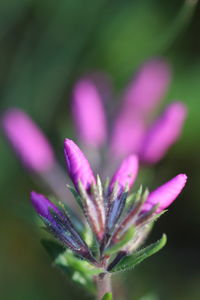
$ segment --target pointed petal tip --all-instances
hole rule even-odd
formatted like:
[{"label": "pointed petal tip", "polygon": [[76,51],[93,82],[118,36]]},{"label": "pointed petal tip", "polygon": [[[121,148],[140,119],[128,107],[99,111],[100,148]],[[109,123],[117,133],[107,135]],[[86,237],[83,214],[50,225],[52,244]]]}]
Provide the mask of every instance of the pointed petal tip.
[{"label": "pointed petal tip", "polygon": [[64,146],[67,147],[72,146],[70,145],[75,145],[74,141],[72,139],[66,138],[64,140]]},{"label": "pointed petal tip", "polygon": [[177,181],[181,182],[179,183],[181,184],[182,182],[183,187],[184,187],[187,181],[188,177],[186,174],[182,173],[180,174],[179,174],[174,178],[177,178]]},{"label": "pointed petal tip", "polygon": [[59,209],[45,196],[34,191],[33,190],[30,194],[30,199],[34,208],[39,215],[46,218],[50,221],[52,221],[52,217],[50,213],[49,214],[49,209],[51,209],[55,211],[57,213],[59,213]]}]

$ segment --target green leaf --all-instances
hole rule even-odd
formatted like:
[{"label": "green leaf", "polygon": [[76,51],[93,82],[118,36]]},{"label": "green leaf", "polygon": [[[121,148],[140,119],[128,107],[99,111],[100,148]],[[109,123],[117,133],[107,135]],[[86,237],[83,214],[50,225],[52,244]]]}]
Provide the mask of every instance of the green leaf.
[{"label": "green leaf", "polygon": [[112,300],[113,299],[112,294],[113,293],[107,293],[103,296],[102,300]]},{"label": "green leaf", "polygon": [[123,239],[116,244],[111,247],[107,249],[106,248],[105,255],[110,255],[120,250],[121,250],[121,248],[125,246],[133,237],[135,233],[135,229],[132,225],[132,227],[128,229],[126,233],[124,235]]},{"label": "green leaf", "polygon": [[75,256],[70,250],[66,250],[65,252],[60,254],[53,263],[58,267],[75,283],[82,286],[89,291],[89,292],[94,293],[96,288],[94,283],[93,276],[99,274],[102,270],[95,268],[92,266],[87,262]]},{"label": "green leaf", "polygon": [[117,265],[115,265],[111,271],[111,272],[115,272],[122,271],[133,268],[134,267],[150,256],[154,254],[160,250],[164,247],[167,241],[167,238],[165,234],[164,233],[162,237],[160,240],[153,244],[148,246],[145,248],[137,252],[127,256],[121,259]]},{"label": "green leaf", "polygon": [[88,263],[85,261],[78,258],[69,250],[67,250],[58,243],[54,241],[50,240],[43,239],[41,242],[43,246],[53,261],[53,264],[57,267],[75,283],[81,286],[84,286],[89,292],[94,293],[95,291],[95,286],[93,280],[93,276],[99,274],[100,270],[93,267]]}]

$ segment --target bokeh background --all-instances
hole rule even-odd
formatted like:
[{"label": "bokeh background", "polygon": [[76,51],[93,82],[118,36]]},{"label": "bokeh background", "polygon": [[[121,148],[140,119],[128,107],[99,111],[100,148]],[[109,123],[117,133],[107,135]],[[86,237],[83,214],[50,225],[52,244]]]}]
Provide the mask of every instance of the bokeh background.
[{"label": "bokeh background", "polygon": [[[149,239],[153,241],[159,238],[164,231],[168,236],[168,245],[161,252],[140,265],[135,270],[124,273],[122,278],[116,275],[118,299],[157,300],[195,300],[200,299],[200,201],[199,197],[200,141],[200,102],[200,4],[193,9],[195,1],[153,0],[56,0],[0,0],[0,103],[1,113],[10,106],[20,107],[28,112],[46,133],[54,147],[60,162],[64,164],[63,153],[63,137],[73,137],[74,133],[70,112],[70,92],[73,84],[83,73],[94,70],[101,70],[111,74],[116,91],[120,92],[137,67],[146,59],[156,56],[163,56],[171,63],[173,70],[173,80],[163,105],[172,99],[182,100],[187,104],[189,113],[182,137],[162,161],[147,174],[153,186],[181,172],[187,173],[189,178],[187,186],[182,194],[170,210],[157,223]],[[75,287],[56,269],[51,266],[51,261],[39,242],[44,232],[36,225],[36,216],[29,202],[29,191],[38,188],[17,159],[1,134],[0,139],[0,238],[0,297],[5,300],[16,299],[42,300],[73,299],[93,299],[82,290]]]}]

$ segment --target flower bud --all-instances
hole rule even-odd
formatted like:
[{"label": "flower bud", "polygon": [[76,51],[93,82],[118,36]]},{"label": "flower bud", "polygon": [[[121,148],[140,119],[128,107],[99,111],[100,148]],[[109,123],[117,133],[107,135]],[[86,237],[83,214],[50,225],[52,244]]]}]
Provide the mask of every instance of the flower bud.
[{"label": "flower bud", "polygon": [[48,141],[42,132],[38,127],[26,113],[18,109],[12,108],[5,112],[2,118],[2,126],[4,130],[5,135],[15,151],[22,161],[26,167],[38,173],[46,171],[53,166],[54,162],[54,155],[51,147]]},{"label": "flower bud", "polygon": [[138,163],[138,157],[135,155],[131,155],[124,159],[116,172],[113,177],[110,184],[110,189],[112,190],[116,182],[117,182],[120,189],[120,190],[124,190],[126,187],[127,185],[129,189],[130,189],[134,182],[137,176],[139,164]]},{"label": "flower bud", "polygon": [[73,97],[72,110],[75,124],[77,128],[78,133],[83,143],[90,146],[97,147],[101,147],[104,142],[105,142],[106,138],[106,119],[101,97],[100,98],[99,92],[91,80],[87,79],[81,79],[76,85],[73,92]]},{"label": "flower bud", "polygon": [[149,115],[156,107],[165,94],[169,84],[171,75],[169,65],[163,60],[156,59],[152,60],[146,62],[139,70],[135,78],[130,83],[125,93],[124,98],[124,105],[130,110],[134,111],[139,115]]},{"label": "flower bud", "polygon": [[50,212],[49,209],[53,210],[55,213],[59,214],[59,209],[47,198],[44,195],[36,193],[37,192],[33,192],[35,191],[31,192],[31,200],[32,204],[36,211],[39,215],[45,218],[50,222],[54,221],[53,220],[53,217],[52,217]]},{"label": "flower bud", "polygon": [[184,174],[179,174],[166,183],[159,187],[149,194],[149,195],[142,207],[142,213],[144,213],[150,211],[155,205],[159,204],[159,206],[157,210],[156,209],[156,213],[159,213],[168,207],[178,196],[181,192],[185,185],[187,180],[187,176]]},{"label": "flower bud", "polygon": [[123,158],[132,153],[137,153],[139,150],[144,137],[145,131],[145,125],[143,121],[132,114],[131,115],[125,112],[124,111],[116,120],[113,128],[113,132],[111,138],[110,151],[111,155],[114,155],[118,157]]},{"label": "flower bud", "polygon": [[174,144],[179,137],[181,133],[184,122],[186,115],[186,109],[185,105],[180,102],[175,102],[170,104],[161,116],[158,118],[150,129],[145,138],[141,149],[140,156],[141,160],[147,163],[153,164],[158,162],[163,157],[170,147],[170,146]]},{"label": "flower bud", "polygon": [[48,230],[63,244],[68,247],[77,254],[93,263],[97,262],[93,257],[88,247],[74,227],[69,218],[64,211],[60,211],[57,207],[44,196],[35,192],[31,192],[31,200],[32,204],[36,211],[40,216],[44,218],[43,220],[46,225]]},{"label": "flower bud", "polygon": [[64,150],[67,167],[68,173],[76,188],[78,191],[79,180],[82,184],[82,185],[86,190],[89,189],[92,183],[95,182],[95,178],[91,169],[89,163],[84,155],[80,149],[73,141],[69,139],[65,139],[64,146]]}]

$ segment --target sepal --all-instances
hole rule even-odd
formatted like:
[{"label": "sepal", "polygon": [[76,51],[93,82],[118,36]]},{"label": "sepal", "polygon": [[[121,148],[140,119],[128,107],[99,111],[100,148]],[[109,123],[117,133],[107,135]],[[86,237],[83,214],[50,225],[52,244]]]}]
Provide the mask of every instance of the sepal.
[{"label": "sepal", "polygon": [[132,225],[132,227],[128,229],[126,233],[124,235],[122,239],[116,244],[115,244],[107,249],[105,250],[104,254],[107,255],[111,255],[119,251],[134,237],[135,231],[135,229]]},{"label": "sepal", "polygon": [[135,267],[135,266],[139,264],[144,260],[152,255],[156,253],[164,247],[167,241],[167,238],[165,234],[163,234],[162,238],[153,244],[148,246],[145,248],[134,253],[130,255],[125,256],[115,265],[110,269],[108,266],[108,268],[110,273],[128,270]]}]

